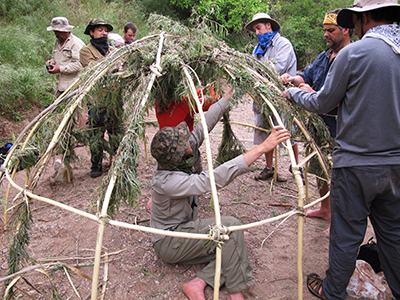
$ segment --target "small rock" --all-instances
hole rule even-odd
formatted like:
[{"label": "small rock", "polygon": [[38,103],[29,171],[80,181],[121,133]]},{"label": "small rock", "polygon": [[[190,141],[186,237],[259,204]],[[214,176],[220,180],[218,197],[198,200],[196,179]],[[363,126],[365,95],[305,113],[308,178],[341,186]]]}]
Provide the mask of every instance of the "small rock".
[{"label": "small rock", "polygon": [[375,273],[372,267],[366,262],[362,260],[357,260],[355,270],[353,274],[347,287],[347,295],[355,299],[364,300],[386,300],[386,294],[385,296],[386,289],[383,284],[384,276],[379,275]]}]

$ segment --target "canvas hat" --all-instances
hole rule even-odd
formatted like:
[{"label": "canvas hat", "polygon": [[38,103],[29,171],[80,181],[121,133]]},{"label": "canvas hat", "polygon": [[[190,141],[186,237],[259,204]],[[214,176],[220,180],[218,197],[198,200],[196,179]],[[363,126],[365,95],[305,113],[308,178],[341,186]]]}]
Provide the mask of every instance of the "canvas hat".
[{"label": "canvas hat", "polygon": [[355,0],[353,7],[349,8],[345,8],[340,11],[337,18],[338,25],[347,28],[355,28],[352,19],[352,12],[364,12],[382,8],[387,7],[396,7],[400,10],[400,5],[398,4],[398,0],[379,0],[379,2],[376,0]]},{"label": "canvas hat", "polygon": [[164,170],[172,170],[176,168],[181,162],[188,145],[190,132],[188,126],[184,120],[175,127],[164,127],[156,133],[152,140],[151,147],[151,153],[153,157],[157,160],[159,169]]},{"label": "canvas hat", "polygon": [[51,21],[51,26],[47,27],[47,31],[52,31],[69,32],[75,27],[71,25],[69,25],[68,19],[64,17],[54,17]]},{"label": "canvas hat", "polygon": [[110,32],[113,30],[113,26],[109,24],[108,24],[103,20],[99,18],[93,18],[88,24],[85,30],[84,34],[90,35],[90,30],[95,30],[93,29],[97,26],[106,26],[109,33]]},{"label": "canvas hat", "polygon": [[114,42],[116,47],[119,47],[125,44],[125,41],[124,40],[119,34],[115,33],[111,33],[109,34],[108,35],[108,39]]},{"label": "canvas hat", "polygon": [[253,30],[253,25],[257,23],[271,23],[272,30],[275,31],[281,28],[280,24],[275,20],[270,17],[267,13],[258,13],[254,15],[252,19],[249,23],[245,25],[245,29],[249,30],[250,31],[255,32],[254,28]]}]

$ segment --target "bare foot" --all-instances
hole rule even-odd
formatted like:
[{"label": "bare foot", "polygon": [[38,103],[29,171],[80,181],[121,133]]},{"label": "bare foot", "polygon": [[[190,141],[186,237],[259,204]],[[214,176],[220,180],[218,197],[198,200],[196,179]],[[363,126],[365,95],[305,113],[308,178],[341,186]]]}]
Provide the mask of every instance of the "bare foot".
[{"label": "bare foot", "polygon": [[305,213],[307,217],[311,217],[311,218],[315,217],[316,218],[320,218],[327,221],[331,219],[331,215],[330,212],[321,210],[322,209],[318,209],[316,210],[306,210]]},{"label": "bare foot", "polygon": [[190,281],[183,284],[183,291],[185,295],[190,299],[188,300],[205,300],[204,290],[207,284],[205,281],[197,277],[194,278],[194,279]]},{"label": "bare foot", "polygon": [[328,228],[321,233],[323,233],[329,236],[330,232],[330,227]]},{"label": "bare foot", "polygon": [[245,299],[242,293],[243,292],[238,292],[240,293],[231,294],[228,298],[227,300],[243,300]]},{"label": "bare foot", "polygon": [[150,198],[147,203],[146,206],[146,210],[150,213],[151,213],[152,199],[153,198]]}]

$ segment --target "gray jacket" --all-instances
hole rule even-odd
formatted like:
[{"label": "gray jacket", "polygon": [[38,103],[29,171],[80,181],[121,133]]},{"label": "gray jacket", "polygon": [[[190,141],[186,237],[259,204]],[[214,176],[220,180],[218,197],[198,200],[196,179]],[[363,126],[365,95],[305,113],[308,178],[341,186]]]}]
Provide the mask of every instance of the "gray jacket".
[{"label": "gray jacket", "polygon": [[[197,196],[211,191],[209,175],[208,171],[203,171],[199,174],[187,175],[189,174],[179,171],[175,171],[159,170],[156,166],[152,181],[152,203],[151,213],[150,226],[154,228],[166,230],[172,230],[182,223],[198,219]],[[215,181],[217,188],[221,188],[225,186],[238,176],[250,170],[242,155],[221,165],[214,170]],[[205,116],[209,133],[221,118],[223,114],[229,110],[228,101],[223,98],[211,106]],[[204,139],[202,124],[198,123],[194,130],[191,132],[189,141],[193,150],[200,147]],[[153,243],[163,238],[163,235],[152,234],[152,239]]]},{"label": "gray jacket", "polygon": [[[258,60],[265,62],[269,62],[275,69],[280,76],[285,73],[289,73],[292,77],[296,75],[297,65],[297,61],[293,46],[290,41],[286,38],[281,36],[278,32],[273,39],[267,49],[266,53],[263,55],[255,55],[253,52],[253,56]],[[257,46],[253,49],[255,50]]]},{"label": "gray jacket", "polygon": [[303,91],[297,88],[290,88],[287,93],[289,99],[292,99],[302,107],[312,112],[325,113],[338,106],[337,133],[336,141],[338,145],[335,149],[333,159],[335,168],[375,165],[400,165],[400,42],[398,38],[400,34],[400,27],[396,25],[382,25],[370,29],[362,39],[343,48],[339,53],[332,65],[326,79],[324,87],[319,91],[314,93]]}]

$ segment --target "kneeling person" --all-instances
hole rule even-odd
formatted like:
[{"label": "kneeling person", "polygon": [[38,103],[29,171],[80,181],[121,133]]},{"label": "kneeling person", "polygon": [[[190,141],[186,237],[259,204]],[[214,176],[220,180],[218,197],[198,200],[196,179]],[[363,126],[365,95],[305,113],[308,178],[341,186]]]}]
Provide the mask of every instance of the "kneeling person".
[{"label": "kneeling person", "polygon": [[[165,127],[157,132],[151,143],[151,154],[158,162],[152,181],[152,202],[150,226],[154,228],[165,230],[207,234],[210,227],[215,225],[215,218],[198,220],[198,213],[197,196],[211,191],[209,176],[207,170],[195,175],[192,171],[193,163],[193,151],[197,151],[204,139],[203,127],[200,122],[191,133],[186,123],[182,122],[175,127]],[[152,238],[154,250],[159,258],[168,263],[184,263],[189,264],[208,263],[205,268],[196,273],[196,277],[183,285],[183,291],[189,299],[204,299],[204,288],[208,285],[213,286],[215,269],[215,247],[213,242],[206,243],[202,240],[180,238],[154,234]],[[254,282],[242,231],[229,232],[229,240],[222,245],[221,285],[225,284],[231,299],[244,299],[242,291]],[[217,188],[221,188],[230,183],[233,179],[242,174],[250,171],[249,166],[261,156],[289,138],[290,133],[278,126],[265,141],[246,153],[221,165],[214,170],[215,180]],[[232,89],[220,100],[211,106],[205,116],[209,132],[215,126],[225,112],[229,110],[228,101],[231,95]],[[240,225],[239,221],[232,217],[221,217],[222,225],[229,226]]]}]

